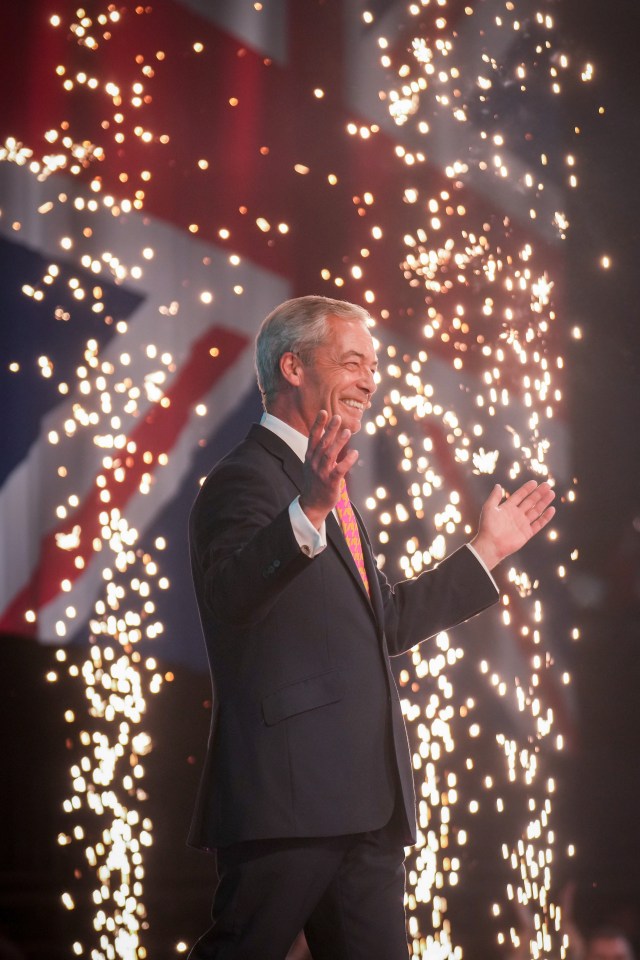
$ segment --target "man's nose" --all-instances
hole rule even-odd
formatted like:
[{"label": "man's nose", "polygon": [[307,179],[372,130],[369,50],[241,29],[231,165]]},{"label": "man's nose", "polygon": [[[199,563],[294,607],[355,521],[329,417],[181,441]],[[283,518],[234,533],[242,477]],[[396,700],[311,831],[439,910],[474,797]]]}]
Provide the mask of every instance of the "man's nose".
[{"label": "man's nose", "polygon": [[375,373],[371,372],[370,384],[371,382],[370,391],[370,395],[372,395],[376,392],[378,385],[375,377]]},{"label": "man's nose", "polygon": [[367,368],[363,373],[359,384],[361,388],[366,390],[371,397],[377,390],[377,385],[374,371]]}]

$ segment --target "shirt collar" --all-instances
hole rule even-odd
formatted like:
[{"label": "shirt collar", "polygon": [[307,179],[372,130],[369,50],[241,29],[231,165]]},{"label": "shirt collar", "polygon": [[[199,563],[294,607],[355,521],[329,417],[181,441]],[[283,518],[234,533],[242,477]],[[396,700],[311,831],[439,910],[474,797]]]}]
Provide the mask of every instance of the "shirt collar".
[{"label": "shirt collar", "polygon": [[290,425],[278,418],[268,412],[264,412],[260,422],[262,426],[268,429],[282,439],[292,450],[301,461],[304,462],[308,445],[308,437],[302,434]]}]

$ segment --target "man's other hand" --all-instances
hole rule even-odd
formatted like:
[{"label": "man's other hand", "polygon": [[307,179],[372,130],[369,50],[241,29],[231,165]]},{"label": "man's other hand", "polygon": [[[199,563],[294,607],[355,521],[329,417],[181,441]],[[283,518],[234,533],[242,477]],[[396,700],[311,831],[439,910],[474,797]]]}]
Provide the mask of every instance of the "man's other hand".
[{"label": "man's other hand", "polygon": [[534,480],[529,480],[504,500],[503,488],[497,484],[483,505],[477,534],[471,544],[490,570],[504,559],[521,548],[536,534],[545,527],[554,515],[555,509],[550,505],[555,495],[547,481],[539,484]]}]

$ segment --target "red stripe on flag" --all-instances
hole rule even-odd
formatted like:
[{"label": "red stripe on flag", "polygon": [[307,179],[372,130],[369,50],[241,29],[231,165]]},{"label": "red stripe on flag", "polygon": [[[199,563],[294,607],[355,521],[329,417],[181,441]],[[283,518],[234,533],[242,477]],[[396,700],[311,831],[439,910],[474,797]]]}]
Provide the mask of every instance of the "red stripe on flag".
[{"label": "red stripe on flag", "polygon": [[[167,407],[156,403],[129,435],[128,445],[132,452],[123,451],[121,457],[114,458],[113,469],[100,471],[107,479],[106,488],[111,496],[107,504],[101,500],[101,489],[95,483],[77,511],[43,538],[39,561],[29,581],[5,610],[0,621],[0,631],[36,634],[36,625],[25,622],[25,612],[30,609],[36,611],[47,605],[60,593],[62,581],[67,580],[72,583],[82,576],[84,569],[94,556],[94,539],[102,543],[100,513],[116,509],[123,511],[139,489],[143,476],[158,469],[157,458],[160,453],[169,453],[176,443],[195,405],[233,365],[248,344],[248,338],[227,328],[216,326],[210,328],[194,344],[190,354],[165,397],[169,401]],[[68,551],[58,546],[56,536],[77,525],[81,527],[80,544],[78,550]],[[121,483],[116,478],[116,471],[124,466],[125,472]],[[76,558],[81,558],[84,565],[80,570],[76,565]],[[145,462],[145,453],[151,453],[152,463]],[[209,352],[214,346],[219,352],[215,357]]]}]

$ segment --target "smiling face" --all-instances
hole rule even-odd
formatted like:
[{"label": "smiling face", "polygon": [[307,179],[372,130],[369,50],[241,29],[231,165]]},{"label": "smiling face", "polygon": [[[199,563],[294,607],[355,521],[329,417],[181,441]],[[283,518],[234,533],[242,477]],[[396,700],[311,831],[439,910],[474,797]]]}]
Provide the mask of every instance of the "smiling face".
[{"label": "smiling face", "polygon": [[366,326],[357,320],[330,317],[328,322],[330,333],[325,342],[315,348],[311,356],[303,358],[290,353],[281,357],[281,367],[284,378],[294,388],[283,395],[286,408],[274,413],[284,419],[303,434],[308,435],[319,411],[324,408],[331,416],[338,414],[341,418],[342,425],[354,433],[360,430],[364,413],[371,405],[371,398],[376,388],[374,374],[377,368],[377,360],[371,336]]}]

